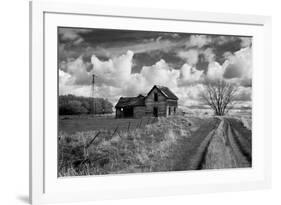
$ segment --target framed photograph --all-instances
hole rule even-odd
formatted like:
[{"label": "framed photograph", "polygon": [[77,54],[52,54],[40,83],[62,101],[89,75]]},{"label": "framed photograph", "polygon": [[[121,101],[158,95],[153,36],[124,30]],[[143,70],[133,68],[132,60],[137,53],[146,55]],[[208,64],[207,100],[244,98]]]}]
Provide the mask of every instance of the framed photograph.
[{"label": "framed photograph", "polygon": [[80,4],[36,1],[30,3],[30,184],[30,200],[32,204],[139,197],[256,189],[270,187],[271,179],[271,27],[271,17],[245,15],[151,9],[141,9]]}]

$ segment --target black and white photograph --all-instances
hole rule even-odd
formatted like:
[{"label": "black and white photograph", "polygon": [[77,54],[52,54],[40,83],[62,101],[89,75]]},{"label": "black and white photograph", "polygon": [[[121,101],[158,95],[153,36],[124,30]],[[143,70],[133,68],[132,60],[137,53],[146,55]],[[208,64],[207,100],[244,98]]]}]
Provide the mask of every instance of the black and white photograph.
[{"label": "black and white photograph", "polygon": [[57,141],[58,167],[57,173],[58,177],[159,172],[168,172],[198,170],[252,168],[252,37],[231,35],[131,30],[123,30],[92,28],[57,27],[58,46],[57,67],[58,79],[58,137]]}]

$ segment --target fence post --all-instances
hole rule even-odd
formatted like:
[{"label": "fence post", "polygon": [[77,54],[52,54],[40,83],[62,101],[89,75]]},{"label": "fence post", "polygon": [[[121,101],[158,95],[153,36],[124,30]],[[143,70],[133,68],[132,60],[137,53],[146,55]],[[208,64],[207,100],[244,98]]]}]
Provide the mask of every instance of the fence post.
[{"label": "fence post", "polygon": [[128,128],[127,132],[129,132],[130,126],[130,120],[128,124]]},{"label": "fence post", "polygon": [[[99,131],[94,137],[88,144],[87,146],[86,144],[86,149],[90,148],[89,147],[99,135],[101,132]],[[88,153],[88,150],[87,151]]]},{"label": "fence post", "polygon": [[142,120],[141,118],[141,120],[138,128],[141,128]]},{"label": "fence post", "polygon": [[118,129],[118,126],[117,126],[114,131],[111,137],[112,138]]}]

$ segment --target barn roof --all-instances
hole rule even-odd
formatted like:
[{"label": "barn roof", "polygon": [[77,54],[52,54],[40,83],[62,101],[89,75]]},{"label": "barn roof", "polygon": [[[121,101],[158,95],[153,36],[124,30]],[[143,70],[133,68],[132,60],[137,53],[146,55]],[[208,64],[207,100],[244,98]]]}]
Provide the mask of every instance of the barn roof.
[{"label": "barn roof", "polygon": [[167,87],[163,86],[155,85],[147,95],[149,95],[149,94],[155,87],[168,99],[178,100],[178,97]]},{"label": "barn roof", "polygon": [[141,95],[137,96],[139,97],[121,97],[117,103],[115,107],[118,108],[132,106],[145,106],[145,97]]}]

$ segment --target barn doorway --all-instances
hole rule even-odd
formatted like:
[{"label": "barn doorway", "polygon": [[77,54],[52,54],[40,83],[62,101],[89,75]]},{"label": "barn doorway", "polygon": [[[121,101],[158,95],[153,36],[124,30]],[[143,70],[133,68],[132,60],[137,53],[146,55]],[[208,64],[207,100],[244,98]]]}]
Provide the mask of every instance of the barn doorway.
[{"label": "barn doorway", "polygon": [[159,108],[155,107],[153,109],[153,115],[154,117],[158,117],[158,109]]},{"label": "barn doorway", "polygon": [[134,108],[132,107],[127,107],[123,108],[123,113],[125,118],[129,118],[134,117]]}]

